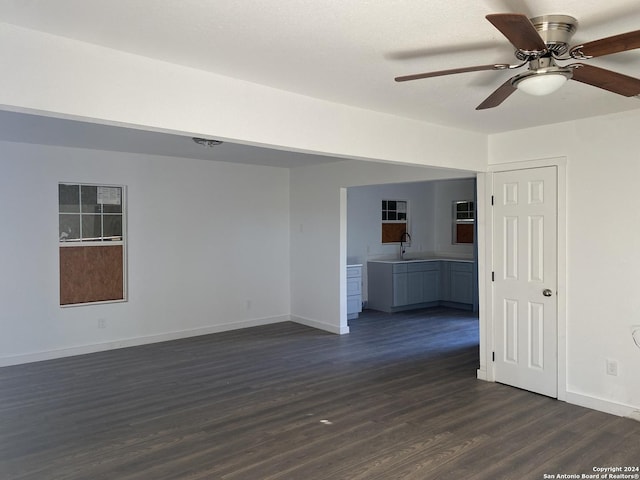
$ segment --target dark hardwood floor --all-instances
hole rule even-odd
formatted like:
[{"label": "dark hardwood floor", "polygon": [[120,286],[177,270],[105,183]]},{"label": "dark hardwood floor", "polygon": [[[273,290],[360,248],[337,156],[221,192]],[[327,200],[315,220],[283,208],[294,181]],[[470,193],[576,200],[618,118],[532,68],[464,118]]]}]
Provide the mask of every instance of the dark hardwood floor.
[{"label": "dark hardwood floor", "polygon": [[391,315],[369,312],[350,324],[351,334],[339,337],[290,322],[200,337],[0,369],[0,479],[153,479],[299,479],[303,480],[328,479],[542,479],[544,474],[590,474],[598,466],[632,466],[640,464],[640,423],[571,405],[503,385],[476,380],[478,361],[478,321],[467,312],[438,308]]}]

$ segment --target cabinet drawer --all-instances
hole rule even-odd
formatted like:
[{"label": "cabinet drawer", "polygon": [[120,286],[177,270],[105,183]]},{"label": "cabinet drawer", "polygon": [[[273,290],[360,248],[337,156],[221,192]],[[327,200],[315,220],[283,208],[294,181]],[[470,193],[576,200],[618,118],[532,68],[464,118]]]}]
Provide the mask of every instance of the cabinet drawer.
[{"label": "cabinet drawer", "polygon": [[407,268],[408,272],[421,272],[437,270],[439,269],[439,261],[426,261],[424,262],[416,262],[408,263]]},{"label": "cabinet drawer", "polygon": [[392,272],[393,274],[402,273],[406,273],[407,271],[407,264],[405,263],[401,263],[403,264],[393,264],[392,268]]},{"label": "cabinet drawer", "polygon": [[361,282],[361,281],[360,277],[355,277],[351,278],[347,278],[347,295],[360,295],[362,291]]},{"label": "cabinet drawer", "polygon": [[450,269],[451,267],[451,271],[462,272],[472,272],[473,270],[473,263],[467,262],[451,262]]},{"label": "cabinet drawer", "polygon": [[360,266],[354,267],[356,266],[352,267],[347,267],[347,278],[354,277],[361,277],[361,273],[362,268]]}]

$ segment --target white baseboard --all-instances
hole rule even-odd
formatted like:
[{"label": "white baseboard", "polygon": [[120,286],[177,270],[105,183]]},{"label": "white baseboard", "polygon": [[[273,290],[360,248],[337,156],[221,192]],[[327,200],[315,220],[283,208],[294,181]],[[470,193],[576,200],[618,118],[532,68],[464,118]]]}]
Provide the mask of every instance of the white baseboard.
[{"label": "white baseboard", "polygon": [[292,320],[289,315],[278,316],[254,319],[244,321],[215,325],[193,329],[177,331],[118,340],[107,342],[79,346],[4,357],[0,357],[0,367],[55,359],[104,351],[186,338],[257,326],[283,322]]},{"label": "white baseboard", "polygon": [[618,416],[631,418],[640,420],[640,407],[628,405],[613,401],[574,392],[568,391],[566,393],[566,402],[591,409],[600,411]]},{"label": "white baseboard", "polygon": [[[582,394],[575,392],[567,391],[562,393],[562,397],[558,395],[558,400],[568,403],[607,413],[640,421],[640,407],[625,404],[588,395]],[[477,379],[487,381],[493,381],[488,378],[488,372],[480,367],[477,371]]]},{"label": "white baseboard", "polygon": [[306,318],[292,315],[290,318],[291,321],[314,328],[330,332],[336,334],[349,334],[349,326],[339,327],[335,325]]}]

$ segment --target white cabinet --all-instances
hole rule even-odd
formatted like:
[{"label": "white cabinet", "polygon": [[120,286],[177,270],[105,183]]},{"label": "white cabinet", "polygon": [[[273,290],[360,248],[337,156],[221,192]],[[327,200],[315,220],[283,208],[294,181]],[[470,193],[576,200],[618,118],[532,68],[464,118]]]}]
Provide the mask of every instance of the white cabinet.
[{"label": "white cabinet", "polygon": [[362,265],[347,265],[347,319],[356,319],[362,310]]},{"label": "white cabinet", "polygon": [[440,261],[423,261],[421,262],[402,262],[398,263],[368,262],[368,283],[369,287],[368,308],[389,312],[437,305],[440,297]]},{"label": "white cabinet", "polygon": [[446,306],[450,303],[457,307],[458,304],[474,306],[474,264],[467,262],[452,262],[442,262],[441,283],[441,288],[442,294],[440,299]]},{"label": "white cabinet", "polygon": [[466,309],[472,309],[474,305],[474,270],[471,262],[441,260],[431,260],[427,261],[393,262],[379,262],[373,261],[368,263],[368,309],[391,312],[442,305]]}]

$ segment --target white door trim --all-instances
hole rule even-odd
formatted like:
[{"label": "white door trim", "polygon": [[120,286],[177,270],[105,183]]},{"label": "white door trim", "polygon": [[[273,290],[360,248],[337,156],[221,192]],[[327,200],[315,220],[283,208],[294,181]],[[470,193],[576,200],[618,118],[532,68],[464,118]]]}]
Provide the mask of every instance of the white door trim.
[{"label": "white door trim", "polygon": [[566,364],[567,355],[566,348],[566,281],[567,277],[566,266],[567,239],[566,230],[566,185],[567,163],[566,156],[546,159],[489,165],[487,174],[478,174],[478,268],[480,273],[479,284],[479,293],[481,300],[479,315],[480,325],[480,367],[477,372],[478,378],[489,381],[496,381],[492,358],[494,347],[494,328],[493,295],[491,283],[491,273],[493,269],[493,245],[491,197],[493,190],[493,173],[497,172],[553,166],[557,167],[557,215],[557,262],[558,274],[557,319],[558,377],[557,394],[559,400],[566,400],[567,387]]}]

